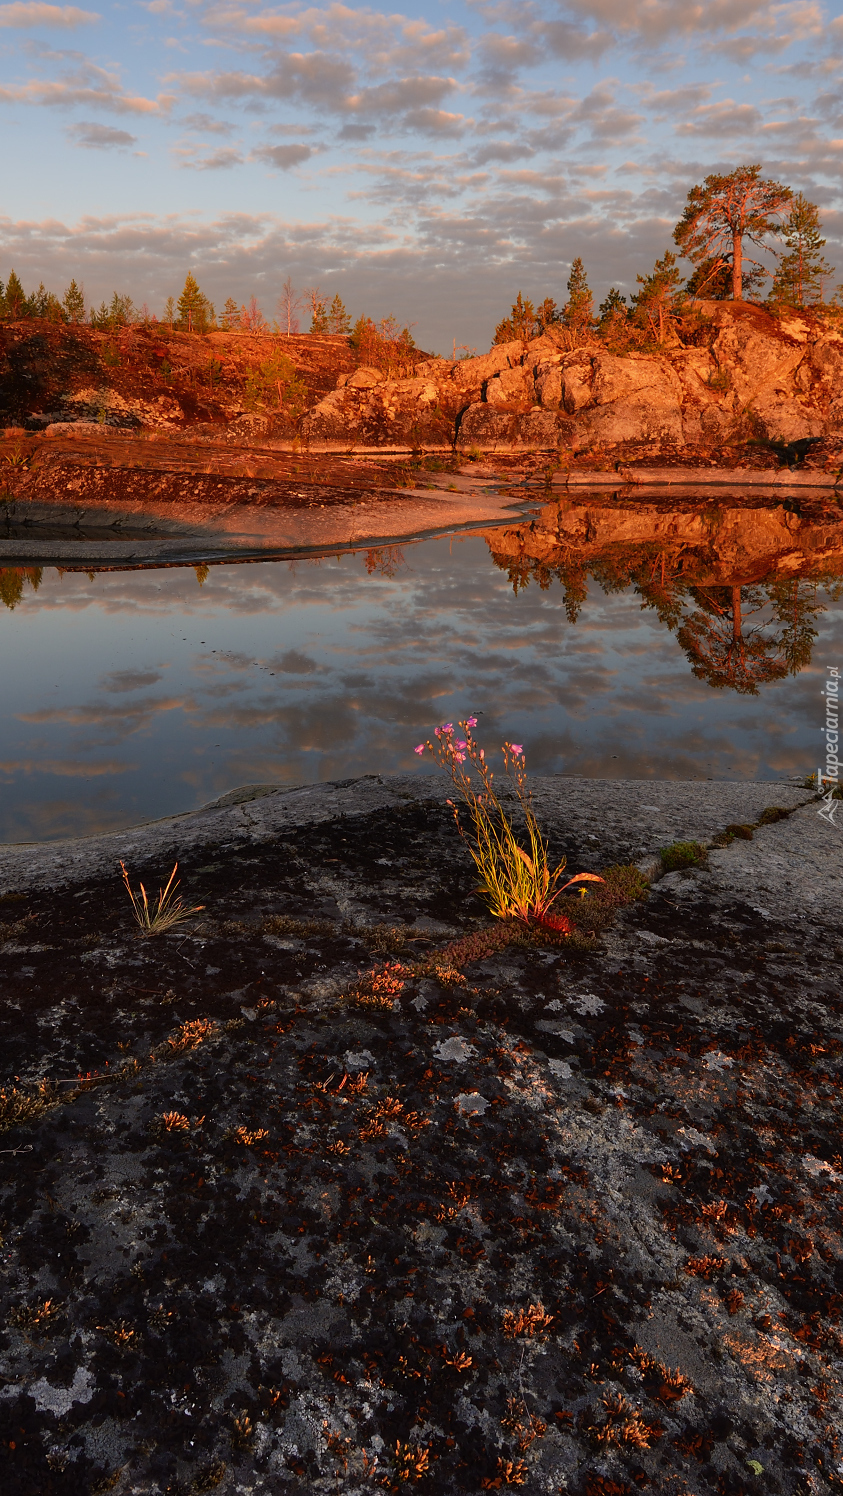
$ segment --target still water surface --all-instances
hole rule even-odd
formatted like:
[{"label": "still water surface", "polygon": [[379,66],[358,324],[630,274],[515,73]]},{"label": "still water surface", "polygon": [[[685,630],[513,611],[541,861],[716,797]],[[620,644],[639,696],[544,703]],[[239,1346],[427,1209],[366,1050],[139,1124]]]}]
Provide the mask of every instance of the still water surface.
[{"label": "still water surface", "polygon": [[304,560],[165,569],[83,574],[44,569],[37,587],[5,584],[7,607],[0,609],[5,707],[0,728],[0,840],[38,840],[115,828],[199,806],[237,785],[267,782],[302,783],[396,770],[431,772],[411,751],[436,722],[472,712],[480,716],[479,738],[491,748],[508,735],[526,746],[530,770],[600,777],[752,779],[809,773],[817,764],[824,664],[843,660],[843,609],[822,586],[813,589],[813,654],[795,673],[759,686],[755,696],[694,677],[688,651],[633,586],[611,592],[587,578],[575,622],[556,578],[543,590],[535,577],[517,592],[482,537],[464,535],[425,541],[396,550]]}]

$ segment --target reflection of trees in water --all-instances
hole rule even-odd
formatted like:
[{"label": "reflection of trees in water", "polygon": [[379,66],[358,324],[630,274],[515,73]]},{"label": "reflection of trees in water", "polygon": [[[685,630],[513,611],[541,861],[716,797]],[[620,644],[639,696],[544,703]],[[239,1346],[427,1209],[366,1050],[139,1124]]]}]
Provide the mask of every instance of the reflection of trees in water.
[{"label": "reflection of trees in water", "polygon": [[715,688],[728,687],[742,694],[757,694],[759,686],[797,673],[809,663],[817,634],[816,619],[826,610],[817,593],[823,584],[834,601],[843,593],[843,581],[832,571],[805,577],[771,575],[751,584],[707,585],[696,582],[693,573],[711,572],[710,561],[684,542],[662,547],[655,542],[613,550],[600,558],[587,561],[571,547],[553,560],[491,554],[496,565],[506,573],[516,595],[534,581],[545,592],[556,582],[562,586],[564,608],[569,621],[576,623],[586,598],[590,575],[607,595],[633,589],[677,638],[691,664],[693,674]]},{"label": "reflection of trees in water", "polygon": [[23,567],[21,568],[0,568],[0,600],[9,610],[13,610],[23,598],[25,582],[29,585],[33,591],[37,591],[41,583],[43,571],[42,567]]},{"label": "reflection of trees in water", "polygon": [[376,574],[392,579],[401,569],[405,568],[407,564],[401,547],[397,545],[389,545],[384,547],[368,549],[365,554],[365,562],[366,570],[369,575]]}]

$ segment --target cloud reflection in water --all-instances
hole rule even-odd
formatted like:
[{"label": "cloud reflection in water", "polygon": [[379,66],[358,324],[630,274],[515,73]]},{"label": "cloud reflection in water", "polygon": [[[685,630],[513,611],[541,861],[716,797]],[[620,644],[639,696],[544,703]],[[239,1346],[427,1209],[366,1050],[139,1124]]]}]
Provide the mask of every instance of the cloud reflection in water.
[{"label": "cloud reflection in water", "polygon": [[[195,807],[241,783],[299,783],[395,770],[426,772],[411,748],[437,721],[476,711],[481,739],[491,747],[511,735],[526,743],[530,770],[602,777],[773,778],[812,769],[820,727],[818,665],[763,686],[756,697],[715,689],[695,677],[675,635],[633,590],[605,592],[591,580],[575,624],[566,617],[561,584],[527,586],[516,595],[482,537],[453,537],[405,547],[405,564],[388,575],[367,572],[362,555],[212,567],[201,591],[191,568],[88,575],[45,571],[37,591],[26,590],[13,612],[0,613],[8,705],[0,730],[0,836],[8,840],[45,838],[117,827]],[[841,661],[843,632],[840,610],[825,599],[815,659]],[[57,796],[57,777],[75,776],[73,798]]]}]

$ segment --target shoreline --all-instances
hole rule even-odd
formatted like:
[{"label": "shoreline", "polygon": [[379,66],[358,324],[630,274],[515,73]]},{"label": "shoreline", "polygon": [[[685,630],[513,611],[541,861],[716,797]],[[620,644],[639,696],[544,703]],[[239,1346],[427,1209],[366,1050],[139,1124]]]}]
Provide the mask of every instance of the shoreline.
[{"label": "shoreline", "polygon": [[[237,787],[202,807],[112,831],[54,841],[0,844],[0,894],[25,888],[59,887],[70,879],[90,878],[121,861],[145,866],[152,860],[191,855],[210,845],[262,844],[290,831],[342,819],[356,819],[412,803],[442,808],[450,792],[445,775],[373,774],[353,779],[294,786],[250,785]],[[654,859],[658,843],[711,840],[730,823],[749,822],[773,802],[793,810],[812,801],[813,793],[792,780],[748,781],[674,780],[589,780],[577,776],[536,776],[530,777],[537,817],[552,824],[561,821],[584,842],[590,837],[619,855],[626,828],[638,838],[637,859]],[[657,801],[660,815],[652,818]]]}]

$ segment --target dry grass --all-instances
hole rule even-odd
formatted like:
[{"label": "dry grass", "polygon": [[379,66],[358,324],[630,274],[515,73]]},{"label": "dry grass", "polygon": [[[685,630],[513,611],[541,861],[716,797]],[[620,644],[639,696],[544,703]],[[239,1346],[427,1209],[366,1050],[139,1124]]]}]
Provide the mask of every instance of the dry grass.
[{"label": "dry grass", "polygon": [[8,1317],[10,1324],[16,1328],[28,1339],[51,1332],[64,1317],[64,1306],[57,1300],[50,1298],[32,1305],[23,1304],[11,1310]]},{"label": "dry grass", "polygon": [[495,1477],[486,1477],[481,1482],[481,1488],[485,1490],[498,1489],[503,1485],[516,1486],[521,1486],[526,1483],[528,1468],[524,1460],[514,1461],[507,1460],[503,1457],[498,1457],[497,1464],[497,1472]]},{"label": "dry grass", "polygon": [[264,1139],[269,1136],[268,1129],[263,1129],[249,1130],[245,1126],[241,1125],[232,1129],[227,1135],[233,1142],[246,1146],[251,1146],[255,1143]]},{"label": "dry grass", "polygon": [[645,1450],[650,1448],[652,1441],[661,1437],[664,1431],[659,1423],[648,1423],[641,1412],[630,1404],[621,1394],[608,1394],[601,1399],[604,1416],[598,1421],[585,1422],[585,1428],[595,1444]]},{"label": "dry grass", "polygon": [[502,1330],[505,1337],[514,1338],[521,1336],[543,1338],[548,1332],[554,1317],[546,1313],[541,1302],[530,1304],[527,1309],[514,1310],[505,1309],[502,1322]]},{"label": "dry grass", "polygon": [[416,1482],[429,1473],[429,1448],[408,1443],[397,1440],[394,1455],[394,1477],[399,1484]]},{"label": "dry grass", "polygon": [[349,1000],[359,1006],[366,1008],[385,1010],[392,1010],[396,1000],[414,974],[412,969],[396,962],[387,964],[361,976],[349,994]]},{"label": "dry grass", "polygon": [[176,862],[166,887],[159,890],[158,900],[151,910],[144,884],[139,884],[140,896],[136,895],[132,889],[125,864],[121,861],[123,880],[132,905],[133,913],[138,926],[138,932],[141,937],[148,938],[165,933],[202,910],[205,906],[186,907],[181,897],[176,894],[178,883],[175,877],[178,866]]},{"label": "dry grass", "polygon": [[265,918],[260,927],[262,932],[279,936],[293,936],[299,938],[321,935],[326,936],[337,935],[337,926],[330,921],[318,920],[310,920],[284,915],[273,915]]},{"label": "dry grass", "polygon": [[167,1040],[165,1046],[161,1047],[162,1052],[166,1053],[167,1047],[174,1054],[178,1055],[186,1051],[198,1048],[200,1044],[217,1037],[220,1032],[220,1026],[216,1021],[207,1019],[197,1019],[184,1022]]},{"label": "dry grass", "polygon": [[190,1130],[190,1121],[185,1115],[175,1111],[170,1111],[156,1118],[153,1124],[154,1130],[173,1132],[184,1132]]},{"label": "dry grass", "polygon": [[30,926],[38,917],[34,914],[30,914],[17,921],[6,923],[0,922],[0,945],[23,937],[29,933]]},{"label": "dry grass", "polygon": [[514,1436],[523,1455],[536,1440],[545,1436],[547,1429],[547,1423],[535,1414],[528,1412],[524,1399],[510,1395],[507,1400],[507,1411],[501,1419],[501,1425]]},{"label": "dry grass", "polygon": [[12,1087],[8,1089],[0,1089],[0,1131],[34,1120],[59,1103],[61,1099],[56,1084],[43,1078],[37,1085],[35,1091],[25,1091]]}]

